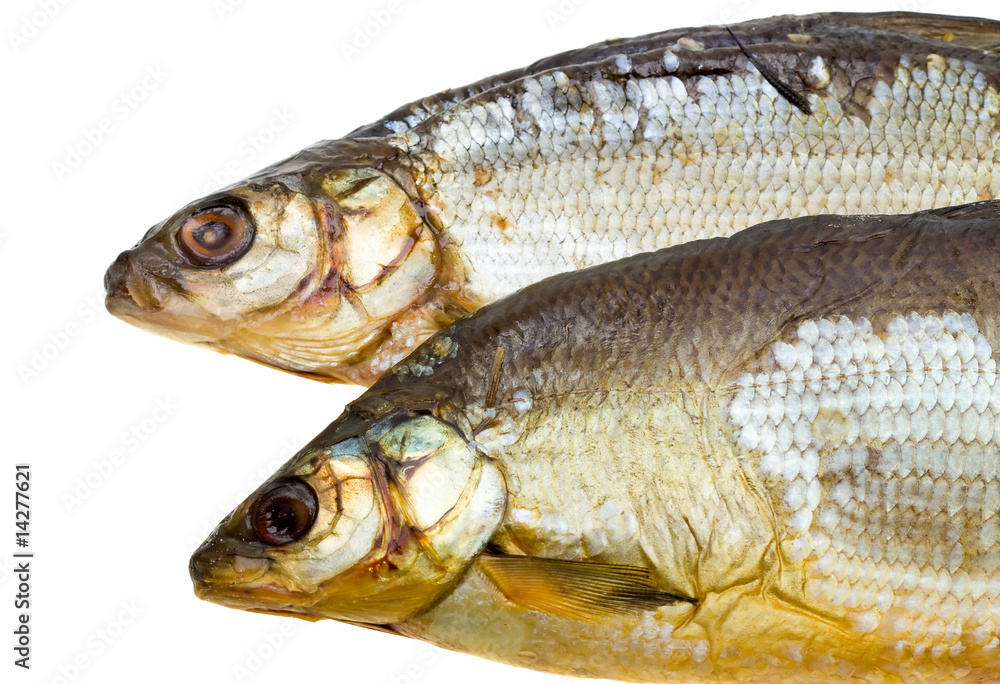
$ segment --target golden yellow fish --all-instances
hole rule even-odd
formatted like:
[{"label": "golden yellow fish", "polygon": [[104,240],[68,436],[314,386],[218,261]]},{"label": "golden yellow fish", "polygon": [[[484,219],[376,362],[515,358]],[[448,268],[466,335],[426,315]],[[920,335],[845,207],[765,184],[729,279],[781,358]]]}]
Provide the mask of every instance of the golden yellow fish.
[{"label": "golden yellow fish", "polygon": [[691,243],[544,280],[440,331],[399,364],[224,520],[191,560],[197,595],[226,606],[314,619],[329,618],[372,626],[503,662],[557,673],[648,682],[1000,682],[1000,393],[996,357],[1000,339],[1000,202],[907,216],[807,218],[764,224],[731,237]]},{"label": "golden yellow fish", "polygon": [[152,228],[137,246],[123,253],[106,274],[107,307],[115,315],[154,332],[323,380],[369,384],[432,333],[465,314],[542,278],[695,239],[727,235],[764,220],[813,214],[902,213],[1000,197],[1000,148],[996,137],[1000,92],[1000,23],[981,19],[890,13],[780,17],[731,26],[681,29],[594,45],[412,103],[340,140],[322,142],[209,197],[196,201]]}]

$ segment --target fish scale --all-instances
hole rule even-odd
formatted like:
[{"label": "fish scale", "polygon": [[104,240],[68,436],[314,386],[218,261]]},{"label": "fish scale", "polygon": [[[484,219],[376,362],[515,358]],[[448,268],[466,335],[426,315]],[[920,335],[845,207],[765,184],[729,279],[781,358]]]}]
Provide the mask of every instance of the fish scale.
[{"label": "fish scale", "polygon": [[957,655],[971,648],[992,649],[983,636],[995,640],[997,617],[974,601],[985,596],[988,603],[1000,599],[1000,585],[990,580],[998,565],[1000,447],[992,440],[1000,417],[1000,393],[992,347],[971,315],[945,311],[942,316],[897,315],[876,329],[866,318],[806,320],[788,341],[777,342],[766,351],[759,371],[741,377],[729,408],[729,420],[737,430],[737,446],[768,489],[783,533],[782,548],[788,561],[805,563],[805,596],[841,617],[848,617],[859,632],[906,639],[908,649]]},{"label": "fish scale", "polygon": [[[475,278],[501,270],[512,261],[493,246],[498,226],[517,243],[515,288],[567,267],[562,254],[552,247],[554,218],[568,214],[566,224],[586,229],[571,255],[577,268],[694,239],[726,235],[751,224],[781,217],[823,213],[900,213],[991,198],[1000,190],[1000,165],[993,145],[1000,98],[974,62],[932,55],[919,59],[904,52],[889,65],[894,79],[875,81],[865,110],[845,113],[837,82],[850,66],[816,56],[808,66],[827,86],[809,94],[812,115],[797,110],[749,65],[746,72],[716,76],[636,78],[628,69],[631,59],[619,61],[619,80],[573,78],[561,70],[524,80],[509,97],[470,99],[416,126],[405,139],[394,140],[424,168],[425,177],[418,185],[446,231],[445,238],[471,262],[468,291],[489,300],[506,293],[494,277]],[[693,57],[662,51],[661,70]],[[488,180],[469,184],[483,164],[489,164]]]}]

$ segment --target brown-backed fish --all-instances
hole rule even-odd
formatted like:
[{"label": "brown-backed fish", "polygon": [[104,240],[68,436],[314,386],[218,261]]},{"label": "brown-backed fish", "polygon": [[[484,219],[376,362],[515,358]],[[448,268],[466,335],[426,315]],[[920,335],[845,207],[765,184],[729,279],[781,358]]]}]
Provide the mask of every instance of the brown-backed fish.
[{"label": "brown-backed fish", "polygon": [[544,277],[695,239],[725,235],[768,219],[823,213],[901,213],[997,197],[1000,192],[1000,54],[1000,24],[989,20],[891,13],[781,17],[725,27],[683,29],[594,45],[410,104],[340,140],[323,142],[185,208],[150,230],[141,243],[121,255],[106,275],[108,309],[121,318],[161,334],[320,379],[368,384],[435,330],[485,304]]},{"label": "brown-backed fish", "polygon": [[655,682],[993,682],[1000,678],[1000,394],[996,361],[1000,337],[1000,202],[910,216],[805,218],[762,225],[726,239],[696,242],[545,280],[443,329],[392,370],[227,518],[191,559],[199,596],[236,608],[365,624],[516,665],[575,675]]}]

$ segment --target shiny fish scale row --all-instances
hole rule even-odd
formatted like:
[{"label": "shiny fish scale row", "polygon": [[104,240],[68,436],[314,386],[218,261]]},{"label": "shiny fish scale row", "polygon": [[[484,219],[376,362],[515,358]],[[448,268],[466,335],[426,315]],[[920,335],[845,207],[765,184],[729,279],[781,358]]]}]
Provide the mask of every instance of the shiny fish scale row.
[{"label": "shiny fish scale row", "polygon": [[[1000,194],[1000,169],[994,148],[994,119],[1000,111],[1000,99],[974,64],[934,56],[921,64],[905,55],[896,67],[894,82],[878,81],[867,107],[870,121],[846,114],[834,93],[830,66],[816,57],[808,76],[820,89],[808,96],[814,113],[808,116],[793,107],[753,70],[744,74],[683,79],[671,76],[575,82],[560,70],[525,80],[518,98],[471,99],[392,139],[426,168],[423,190],[448,231],[447,238],[472,262],[471,276],[510,271],[509,264],[518,263],[518,273],[508,273],[502,284],[483,278],[471,285],[485,296],[498,296],[546,275],[695,239],[724,235],[768,219],[820,213],[899,213],[984,199]],[[678,57],[667,51],[663,70],[676,70]],[[506,242],[504,251],[494,248],[498,233]],[[630,60],[622,56],[618,65],[627,74]]]},{"label": "shiny fish scale row", "polygon": [[737,449],[751,458],[754,469],[773,498],[781,529],[783,554],[789,561],[806,563],[805,599],[815,606],[846,616],[858,632],[874,632],[897,641],[906,653],[956,656],[972,647],[990,650],[1000,647],[996,634],[1000,619],[1000,483],[1000,452],[993,436],[1000,433],[1000,385],[991,346],[970,315],[947,312],[941,316],[913,314],[893,318],[877,333],[867,319],[824,319],[802,322],[791,342],[777,342],[769,348],[762,373],[742,375],[729,408],[729,420],[736,429]]}]

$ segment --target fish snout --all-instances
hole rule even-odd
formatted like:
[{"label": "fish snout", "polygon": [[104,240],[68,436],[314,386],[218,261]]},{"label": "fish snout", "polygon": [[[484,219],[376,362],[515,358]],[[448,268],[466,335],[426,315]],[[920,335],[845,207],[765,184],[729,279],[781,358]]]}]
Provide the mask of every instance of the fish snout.
[{"label": "fish snout", "polygon": [[104,280],[106,295],[105,303],[108,311],[114,315],[136,311],[153,312],[160,310],[166,297],[164,286],[133,257],[130,250],[121,253],[107,270]]},{"label": "fish snout", "polygon": [[127,283],[129,270],[129,259],[128,252],[122,252],[115,260],[106,272],[104,279],[104,285],[107,298],[122,298],[129,297],[130,295]]},{"label": "fish snout", "polygon": [[267,555],[257,545],[230,538],[210,539],[195,551],[189,562],[189,571],[197,595],[202,596],[213,587],[244,584],[252,582],[260,578],[270,569],[271,563]]},{"label": "fish snout", "polygon": [[206,574],[201,563],[199,563],[197,557],[193,555],[189,561],[189,574],[193,582],[198,585],[204,581]]}]

